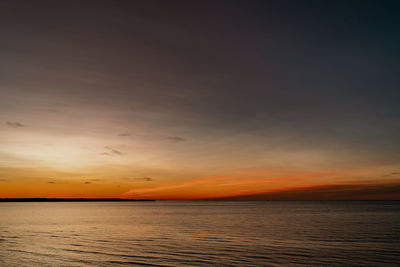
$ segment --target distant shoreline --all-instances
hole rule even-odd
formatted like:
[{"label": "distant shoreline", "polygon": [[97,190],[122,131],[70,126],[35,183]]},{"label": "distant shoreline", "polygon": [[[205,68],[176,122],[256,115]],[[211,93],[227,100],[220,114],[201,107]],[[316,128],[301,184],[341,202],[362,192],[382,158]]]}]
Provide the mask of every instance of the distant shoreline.
[{"label": "distant shoreline", "polygon": [[131,199],[111,198],[0,198],[0,202],[125,202],[146,201],[154,201],[156,200],[146,199]]},{"label": "distant shoreline", "polygon": [[147,199],[133,199],[111,198],[0,198],[0,203],[5,202],[139,202],[170,201],[175,202],[173,201],[206,202],[400,202],[400,199],[342,199],[333,199],[329,200],[325,199],[298,199],[300,200],[292,199],[285,199],[279,200],[275,199],[265,200],[248,200],[226,199],[205,199],[183,200],[179,200],[173,199],[169,200],[161,199],[163,200]]}]

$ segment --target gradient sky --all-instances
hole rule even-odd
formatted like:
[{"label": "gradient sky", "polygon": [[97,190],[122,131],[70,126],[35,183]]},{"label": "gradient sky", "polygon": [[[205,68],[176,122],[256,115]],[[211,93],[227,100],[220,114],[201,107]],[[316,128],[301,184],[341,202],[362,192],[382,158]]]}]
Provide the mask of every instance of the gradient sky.
[{"label": "gradient sky", "polygon": [[228,198],[244,199],[400,199],[400,134],[400,6],[398,1],[91,1],[33,1],[3,0],[0,6],[0,197],[110,197],[172,199]]}]

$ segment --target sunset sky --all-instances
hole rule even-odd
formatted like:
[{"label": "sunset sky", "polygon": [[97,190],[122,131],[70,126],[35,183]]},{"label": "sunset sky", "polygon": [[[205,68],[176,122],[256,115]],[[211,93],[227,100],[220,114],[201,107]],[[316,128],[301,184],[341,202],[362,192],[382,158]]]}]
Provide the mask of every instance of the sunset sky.
[{"label": "sunset sky", "polygon": [[147,199],[400,199],[400,6],[398,1],[228,1],[34,1],[5,0],[0,2],[0,197],[106,197]]}]

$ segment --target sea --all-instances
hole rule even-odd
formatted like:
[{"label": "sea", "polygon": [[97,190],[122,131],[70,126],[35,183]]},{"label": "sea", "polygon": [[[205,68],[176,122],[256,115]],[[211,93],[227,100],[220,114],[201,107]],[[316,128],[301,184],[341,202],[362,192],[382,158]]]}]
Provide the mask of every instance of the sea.
[{"label": "sea", "polygon": [[155,201],[153,202],[60,202],[0,203],[0,266],[217,266],[400,266],[400,201]]}]

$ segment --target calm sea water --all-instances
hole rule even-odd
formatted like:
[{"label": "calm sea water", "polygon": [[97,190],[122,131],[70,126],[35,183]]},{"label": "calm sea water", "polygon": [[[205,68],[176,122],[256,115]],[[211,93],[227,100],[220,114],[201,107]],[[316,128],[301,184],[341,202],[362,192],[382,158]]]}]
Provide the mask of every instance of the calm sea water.
[{"label": "calm sea water", "polygon": [[223,266],[293,266],[299,265],[360,266],[400,266],[400,202],[387,202],[383,201],[371,202],[338,201],[314,202],[191,202],[157,201],[149,202],[112,203],[108,202],[84,203],[0,203],[0,266],[108,266],[131,265],[172,266],[198,266],[202,265]]}]

